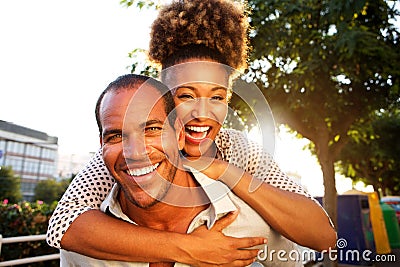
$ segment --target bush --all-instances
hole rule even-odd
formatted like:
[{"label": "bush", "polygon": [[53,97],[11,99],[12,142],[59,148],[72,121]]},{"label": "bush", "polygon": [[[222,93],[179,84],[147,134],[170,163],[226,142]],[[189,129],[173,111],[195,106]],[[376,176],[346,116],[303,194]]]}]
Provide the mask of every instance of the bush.
[{"label": "bush", "polygon": [[[37,201],[33,203],[24,201],[16,204],[9,204],[7,198],[0,203],[0,233],[5,237],[12,237],[30,235],[46,234],[48,222],[57,203],[55,202],[51,205],[46,204],[41,201]],[[0,262],[2,261],[18,259],[43,255],[58,253],[58,249],[50,248],[45,241],[35,241],[33,242],[27,242],[7,244],[2,245],[0,258]],[[59,260],[53,260],[40,263],[36,263],[21,265],[19,266],[59,266]]]},{"label": "bush", "polygon": [[68,179],[63,179],[59,181],[58,181],[54,179],[49,179],[38,182],[35,188],[35,196],[34,200],[39,199],[46,203],[51,203],[60,199],[67,188],[70,182]]}]

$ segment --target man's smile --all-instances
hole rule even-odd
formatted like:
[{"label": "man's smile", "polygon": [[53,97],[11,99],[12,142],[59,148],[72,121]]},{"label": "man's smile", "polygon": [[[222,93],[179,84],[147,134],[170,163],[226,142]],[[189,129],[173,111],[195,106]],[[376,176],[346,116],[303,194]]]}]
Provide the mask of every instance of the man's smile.
[{"label": "man's smile", "polygon": [[159,165],[159,163],[155,163],[157,164],[146,166],[147,167],[135,168],[130,168],[125,172],[131,176],[140,176],[148,174],[154,171]]}]

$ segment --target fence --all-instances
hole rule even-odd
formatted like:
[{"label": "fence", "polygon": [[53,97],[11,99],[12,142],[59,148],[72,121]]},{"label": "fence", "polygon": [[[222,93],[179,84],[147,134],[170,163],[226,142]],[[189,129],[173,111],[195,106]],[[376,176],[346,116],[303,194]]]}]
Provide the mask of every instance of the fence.
[{"label": "fence", "polygon": [[[51,260],[59,259],[60,255],[57,253],[58,254],[53,254],[40,256],[32,257],[21,259],[12,260],[0,262],[0,267],[5,266],[17,265],[29,263],[40,262],[44,261]],[[22,236],[16,237],[2,238],[2,235],[0,235],[0,252],[1,254],[1,250],[2,244],[15,243],[24,242],[45,240],[47,235],[43,234],[42,235],[38,235]]]}]

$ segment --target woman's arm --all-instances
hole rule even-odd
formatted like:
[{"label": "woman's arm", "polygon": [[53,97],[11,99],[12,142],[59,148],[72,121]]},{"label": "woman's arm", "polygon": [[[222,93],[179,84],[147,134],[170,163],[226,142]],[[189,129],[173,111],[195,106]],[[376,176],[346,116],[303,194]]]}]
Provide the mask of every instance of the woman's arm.
[{"label": "woman's arm", "polygon": [[225,264],[229,266],[246,266],[252,263],[257,255],[259,249],[247,249],[253,246],[267,243],[263,237],[249,238],[235,238],[222,235],[222,230],[236,219],[238,213],[230,213],[220,220],[208,231],[205,226],[198,228],[191,234],[182,234],[141,227],[113,218],[98,210],[91,210],[80,215],[69,228],[61,241],[61,245],[64,249],[73,251],[93,257],[110,260],[150,262],[180,262],[196,266],[204,266]]},{"label": "woman's arm", "polygon": [[[335,247],[337,236],[328,216],[321,206],[311,199],[299,194],[282,190],[263,182],[252,194],[249,190],[253,177],[245,172],[238,183],[232,184],[233,188],[233,192],[255,209],[273,228],[289,239],[303,246],[311,248],[320,251]],[[239,168],[231,166],[221,179],[229,186],[230,177],[234,177],[242,172]]]},{"label": "woman's arm", "polygon": [[313,200],[303,195],[282,190],[275,187],[264,182],[259,183],[255,190],[250,190],[250,186],[254,178],[248,173],[236,167],[221,160],[214,159],[210,165],[210,159],[202,159],[195,162],[196,163],[184,162],[189,165],[202,172],[211,178],[218,179],[228,185],[234,193],[248,204],[261,215],[268,224],[287,238],[301,245],[320,251],[334,247],[336,240],[336,233],[324,209]]},{"label": "woman's arm", "polygon": [[[84,212],[94,209],[99,209],[102,202],[110,191],[115,181],[109,173],[103,161],[101,149],[94,156],[75,177],[60,200],[50,219],[46,239],[49,245],[56,248],[61,248],[61,240],[72,223]],[[88,227],[88,231],[90,232],[90,227]]]},{"label": "woman's arm", "polygon": [[79,173],[72,182],[58,204],[50,220],[47,235],[47,242],[51,246],[77,252],[92,257],[111,260],[156,262],[161,261],[177,261],[198,266],[205,266],[205,264],[228,264],[228,266],[245,266],[250,264],[257,255],[257,250],[245,250],[241,248],[247,248],[264,243],[264,238],[255,237],[242,239],[224,236],[218,228],[227,225],[234,220],[235,216],[229,216],[219,224],[215,231],[207,231],[201,228],[189,235],[158,231],[133,225],[108,216],[99,210],[100,205],[112,187],[114,181],[103,162],[100,150]]}]

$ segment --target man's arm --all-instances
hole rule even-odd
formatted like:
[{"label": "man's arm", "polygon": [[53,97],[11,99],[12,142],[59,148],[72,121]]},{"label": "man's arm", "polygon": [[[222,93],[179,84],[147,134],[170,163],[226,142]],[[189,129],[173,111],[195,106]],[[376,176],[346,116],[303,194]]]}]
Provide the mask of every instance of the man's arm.
[{"label": "man's arm", "polygon": [[200,227],[190,234],[182,234],[157,230],[136,226],[109,216],[98,210],[91,210],[82,214],[71,224],[61,241],[62,248],[73,251],[96,258],[110,260],[152,262],[180,262],[196,266],[224,265],[229,266],[246,266],[252,263],[257,256],[258,250],[247,248],[266,243],[265,239],[260,237],[236,238],[224,236],[221,231],[236,219],[237,214],[233,213],[218,221],[211,230],[207,230],[205,226]]}]

